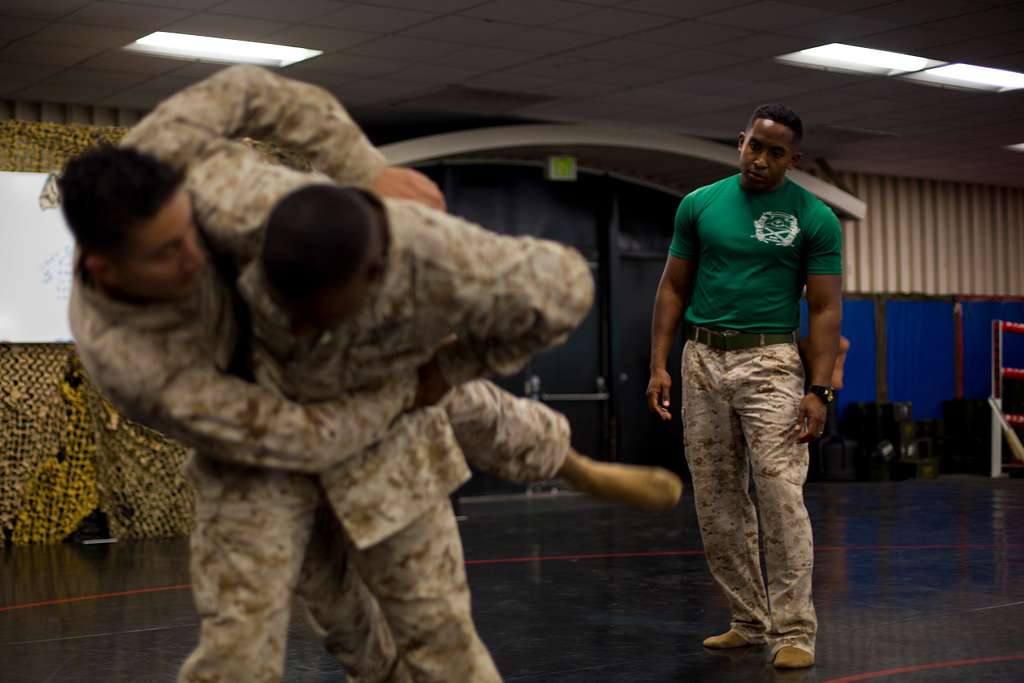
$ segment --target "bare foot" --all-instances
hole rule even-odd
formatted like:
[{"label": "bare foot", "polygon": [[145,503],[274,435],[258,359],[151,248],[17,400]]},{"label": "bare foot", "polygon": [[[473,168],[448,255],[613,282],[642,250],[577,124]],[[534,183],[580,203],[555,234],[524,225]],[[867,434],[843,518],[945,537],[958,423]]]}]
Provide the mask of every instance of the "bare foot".
[{"label": "bare foot", "polygon": [[599,499],[623,503],[651,511],[664,511],[676,506],[682,494],[683,484],[677,475],[663,468],[596,461],[571,450],[558,474],[575,489]]}]

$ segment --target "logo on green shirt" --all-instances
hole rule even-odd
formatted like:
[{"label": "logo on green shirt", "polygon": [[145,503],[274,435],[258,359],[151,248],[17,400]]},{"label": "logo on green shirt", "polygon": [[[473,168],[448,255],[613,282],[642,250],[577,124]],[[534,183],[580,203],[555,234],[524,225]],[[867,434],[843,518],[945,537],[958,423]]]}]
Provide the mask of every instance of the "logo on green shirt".
[{"label": "logo on green shirt", "polygon": [[791,247],[800,231],[799,224],[796,217],[788,213],[773,211],[765,211],[754,223],[755,232],[754,237],[762,243],[785,247]]}]

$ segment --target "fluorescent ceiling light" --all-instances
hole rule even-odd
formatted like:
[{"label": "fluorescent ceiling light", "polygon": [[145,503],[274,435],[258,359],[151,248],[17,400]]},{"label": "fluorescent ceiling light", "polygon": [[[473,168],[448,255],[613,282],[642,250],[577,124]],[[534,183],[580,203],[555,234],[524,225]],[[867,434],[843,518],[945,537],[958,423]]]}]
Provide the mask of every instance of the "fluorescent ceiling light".
[{"label": "fluorescent ceiling light", "polygon": [[323,51],[281,45],[166,32],[155,32],[144,37],[129,45],[125,46],[126,50],[168,57],[223,63],[249,63],[272,67],[284,67],[320,55]]},{"label": "fluorescent ceiling light", "polygon": [[781,62],[820,69],[857,72],[884,75],[895,75],[917,71],[942,64],[942,62],[916,56],[837,43],[833,43],[780,56],[775,59]]},{"label": "fluorescent ceiling light", "polygon": [[1007,149],[1018,152],[1024,152],[1024,143],[1017,143],[1019,144],[1007,145]]},{"label": "fluorescent ceiling light", "polygon": [[1024,88],[1024,74],[1016,72],[960,63],[955,63],[904,76],[907,78],[926,83],[957,88],[976,89],[994,92],[1002,92]]}]

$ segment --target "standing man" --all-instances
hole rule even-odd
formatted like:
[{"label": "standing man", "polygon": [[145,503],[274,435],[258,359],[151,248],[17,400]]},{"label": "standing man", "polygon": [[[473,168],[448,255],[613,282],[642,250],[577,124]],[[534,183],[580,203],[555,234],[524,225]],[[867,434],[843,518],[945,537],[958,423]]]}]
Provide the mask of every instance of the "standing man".
[{"label": "standing man", "polygon": [[[693,478],[696,509],[711,574],[727,596],[732,612],[731,629],[704,641],[704,647],[719,649],[770,643],[773,665],[781,670],[813,666],[816,620],[812,599],[813,534],[801,492],[808,469],[808,441],[821,436],[833,393],[830,384],[839,345],[842,279],[841,230],[835,214],[818,199],[785,177],[799,159],[803,125],[797,114],[782,105],[759,106],[739,137],[740,173],[692,192],[682,200],[675,219],[675,232],[654,305],[648,397],[649,407],[664,420],[669,420],[671,378],[666,370],[667,357],[683,314],[691,327],[683,357],[683,411],[686,459]],[[804,371],[797,345],[800,296],[806,285],[810,326],[806,357],[811,386],[805,395]],[[749,475],[753,471],[765,547],[767,590],[759,561],[758,512],[749,494]]]}]

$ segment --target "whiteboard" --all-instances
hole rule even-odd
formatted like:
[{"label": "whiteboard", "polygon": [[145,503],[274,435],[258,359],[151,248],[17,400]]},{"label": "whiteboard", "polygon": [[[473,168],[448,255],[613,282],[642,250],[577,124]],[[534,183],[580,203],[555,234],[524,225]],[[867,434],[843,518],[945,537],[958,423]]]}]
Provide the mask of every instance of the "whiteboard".
[{"label": "whiteboard", "polygon": [[48,174],[0,172],[0,342],[31,343],[71,342],[67,310],[71,283],[74,242],[59,208],[43,210],[40,206],[39,198]]}]

